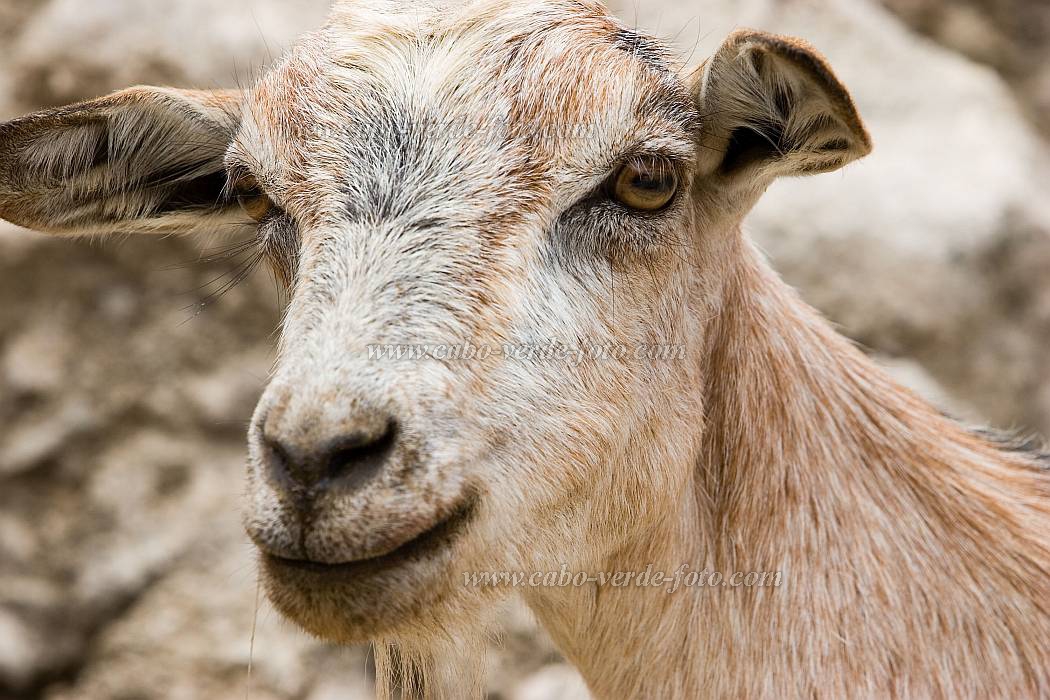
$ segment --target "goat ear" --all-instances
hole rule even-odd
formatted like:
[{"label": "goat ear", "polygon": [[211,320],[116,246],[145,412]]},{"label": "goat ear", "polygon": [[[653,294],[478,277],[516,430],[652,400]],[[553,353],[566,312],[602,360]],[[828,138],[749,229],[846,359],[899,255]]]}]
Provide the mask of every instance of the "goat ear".
[{"label": "goat ear", "polygon": [[125,232],[181,233],[216,223],[238,210],[226,195],[224,156],[238,126],[241,101],[240,92],[183,90],[137,87],[86,103],[43,112],[0,124],[0,218],[33,229],[62,234]]},{"label": "goat ear", "polygon": [[819,53],[802,40],[743,29],[731,35],[714,56],[700,70],[698,102],[702,117],[700,172],[730,181],[757,183],[764,189],[775,177],[817,174],[835,170],[871,152],[871,139],[848,92]]}]

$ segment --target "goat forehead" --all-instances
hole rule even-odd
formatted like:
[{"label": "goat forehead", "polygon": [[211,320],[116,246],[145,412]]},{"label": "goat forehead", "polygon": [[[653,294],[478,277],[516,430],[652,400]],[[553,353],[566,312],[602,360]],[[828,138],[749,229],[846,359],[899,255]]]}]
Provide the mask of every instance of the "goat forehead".
[{"label": "goat forehead", "polygon": [[[568,180],[600,171],[640,133],[680,135],[685,141],[695,122],[692,104],[662,46],[618,25],[598,6],[585,3],[467,3],[439,13],[409,12],[385,2],[340,3],[327,28],[301,43],[257,88],[248,109],[259,141],[267,142],[273,166],[299,182],[340,181],[348,199],[364,204],[379,195],[389,203],[391,192],[377,192],[374,186],[395,180],[417,200],[434,192],[483,205],[482,192],[539,194],[561,176]],[[354,190],[371,183],[371,192]]]},{"label": "goat forehead", "polygon": [[386,2],[350,2],[341,4],[325,32],[327,59],[332,66],[356,73],[360,80],[384,85],[387,89],[412,91],[418,100],[432,99],[448,111],[475,111],[486,102],[498,110],[500,96],[519,109],[509,114],[523,120],[544,115],[568,119],[608,102],[609,93],[629,87],[656,94],[672,103],[681,98],[669,53],[660,43],[628,30],[606,14],[601,5],[585,2],[509,2],[492,0],[459,4],[426,14],[402,9],[378,10],[392,5]]}]

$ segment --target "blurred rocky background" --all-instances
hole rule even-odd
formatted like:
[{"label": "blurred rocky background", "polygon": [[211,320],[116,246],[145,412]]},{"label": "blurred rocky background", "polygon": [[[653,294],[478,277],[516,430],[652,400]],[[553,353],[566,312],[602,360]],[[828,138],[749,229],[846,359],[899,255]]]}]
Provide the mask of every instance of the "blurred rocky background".
[{"label": "blurred rocky background", "polygon": [[[268,373],[280,302],[265,274],[254,276],[218,299],[212,297],[236,271],[239,260],[184,239],[60,242],[0,224],[0,699],[94,700],[215,699],[355,700],[372,697],[367,650],[333,648],[309,640],[286,624],[256,594],[255,562],[238,522],[245,424]],[[613,6],[627,22],[668,38],[695,65],[734,27],[753,26],[806,37],[824,51],[853,92],[877,142],[876,155],[837,174],[776,184],[747,226],[791,283],[906,382],[965,419],[1050,434],[1050,155],[1050,5],[1039,0],[618,0]],[[93,96],[138,82],[210,87],[244,84],[299,34],[323,21],[324,0],[0,0],[0,118]],[[586,697],[575,677],[522,610],[511,608],[503,644],[492,652],[493,699],[550,700]]]}]

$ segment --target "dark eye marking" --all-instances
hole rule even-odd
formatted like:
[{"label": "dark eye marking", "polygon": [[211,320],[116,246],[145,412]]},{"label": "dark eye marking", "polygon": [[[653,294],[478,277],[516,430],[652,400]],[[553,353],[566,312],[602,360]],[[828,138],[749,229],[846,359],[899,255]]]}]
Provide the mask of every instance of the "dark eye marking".
[{"label": "dark eye marking", "polygon": [[270,265],[278,282],[286,289],[292,286],[298,272],[298,264],[300,252],[300,237],[297,225],[290,217],[279,210],[275,210],[259,225],[258,246],[262,255]]},{"label": "dark eye marking", "polygon": [[633,56],[651,70],[661,73],[671,73],[667,51],[657,40],[635,31],[620,27],[613,36],[613,43],[615,47]]}]

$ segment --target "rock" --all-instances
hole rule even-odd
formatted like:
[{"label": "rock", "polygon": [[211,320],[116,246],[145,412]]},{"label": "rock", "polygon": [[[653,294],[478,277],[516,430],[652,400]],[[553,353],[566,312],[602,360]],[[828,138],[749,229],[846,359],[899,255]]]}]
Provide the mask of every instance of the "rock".
[{"label": "rock", "polygon": [[199,543],[186,558],[186,563],[161,579],[100,637],[94,648],[94,662],[71,684],[56,684],[43,696],[51,700],[80,698],[159,697],[178,699],[251,697],[256,698],[298,698],[311,691],[327,665],[343,664],[352,669],[363,668],[363,655],[321,645],[283,623],[256,593],[255,564],[248,542],[216,530],[214,535]]},{"label": "rock", "polygon": [[19,417],[10,425],[6,436],[0,439],[0,476],[14,476],[33,468],[60,454],[63,448],[101,423],[100,416],[85,403],[75,400],[68,400],[63,402],[57,411],[40,413],[30,412]]},{"label": "rock", "polygon": [[[234,539],[242,534],[236,509],[243,482],[245,424],[269,367],[269,339],[278,319],[271,286],[264,278],[252,279],[188,323],[185,294],[232,267],[231,261],[214,261],[163,271],[174,261],[199,259],[195,246],[186,240],[136,240],[120,246],[54,240],[5,229],[0,244],[0,378],[0,546],[0,615],[6,635],[0,646],[0,697],[89,672],[84,664],[113,622],[182,564],[203,541],[220,550],[251,551],[241,541],[214,540],[216,531]],[[176,388],[165,411],[155,410],[151,385]],[[201,299],[208,291],[194,291],[189,299]]]},{"label": "rock", "polygon": [[86,3],[79,0],[50,0],[27,24],[15,42],[11,81],[19,102],[27,107],[60,105],[93,97],[135,84],[161,84],[182,87],[230,87],[249,81],[259,70],[302,33],[322,24],[329,4],[326,0],[299,0],[293,3],[274,0],[230,0],[220,3],[198,0],[159,2],[155,0],[113,0]]},{"label": "rock", "polygon": [[[263,347],[251,353],[242,355],[224,363],[216,370],[188,378],[179,388],[187,404],[191,405],[198,420],[216,425],[229,424],[232,416],[250,417],[265,385],[274,360],[274,349]],[[246,418],[237,426],[246,425]]]},{"label": "rock", "polygon": [[367,679],[358,674],[350,673],[344,673],[342,678],[325,677],[319,681],[317,685],[306,698],[306,700],[372,700],[376,697],[373,685],[369,683]]},{"label": "rock", "polygon": [[573,668],[565,664],[556,664],[544,668],[528,678],[510,696],[511,700],[589,700],[590,696],[585,684],[577,671]]},{"label": "rock", "polygon": [[[0,56],[9,57],[12,53],[11,45],[25,24],[46,0],[6,0],[0,3]],[[5,120],[17,116],[18,106],[14,104],[13,94],[15,86],[15,82],[8,69],[5,60],[4,70],[0,70],[0,120]]]},{"label": "rock", "polygon": [[1013,87],[1018,98],[1027,108],[1032,119],[1045,134],[1050,135],[1050,4],[1022,0],[881,0],[884,4],[915,29],[952,49],[997,69]]},{"label": "rock", "polygon": [[32,15],[36,11],[43,5],[46,0],[7,0],[0,5],[0,41],[7,41],[16,35]]},{"label": "rock", "polygon": [[7,687],[20,688],[27,687],[33,679],[34,659],[42,653],[45,642],[38,633],[34,633],[18,615],[0,606],[0,678]]},{"label": "rock", "polygon": [[984,419],[977,410],[953,395],[936,381],[920,364],[912,360],[880,357],[876,359],[900,384],[916,393],[937,408],[959,420],[969,424],[978,424]]},{"label": "rock", "polygon": [[30,248],[37,244],[50,239],[46,235],[17,227],[4,221],[0,221],[0,252],[6,260],[13,262]]},{"label": "rock", "polygon": [[61,388],[65,369],[68,363],[68,357],[73,347],[73,340],[65,329],[43,319],[41,323],[33,328],[10,344],[0,359],[0,372],[10,388],[17,392],[30,393],[46,393],[55,391]]},{"label": "rock", "polygon": [[534,616],[520,600],[512,599],[506,603],[499,619],[501,625],[499,641],[489,652],[487,663],[487,673],[490,691],[501,697],[515,698],[519,688],[552,665],[563,665],[562,658],[547,634],[538,624]]}]

